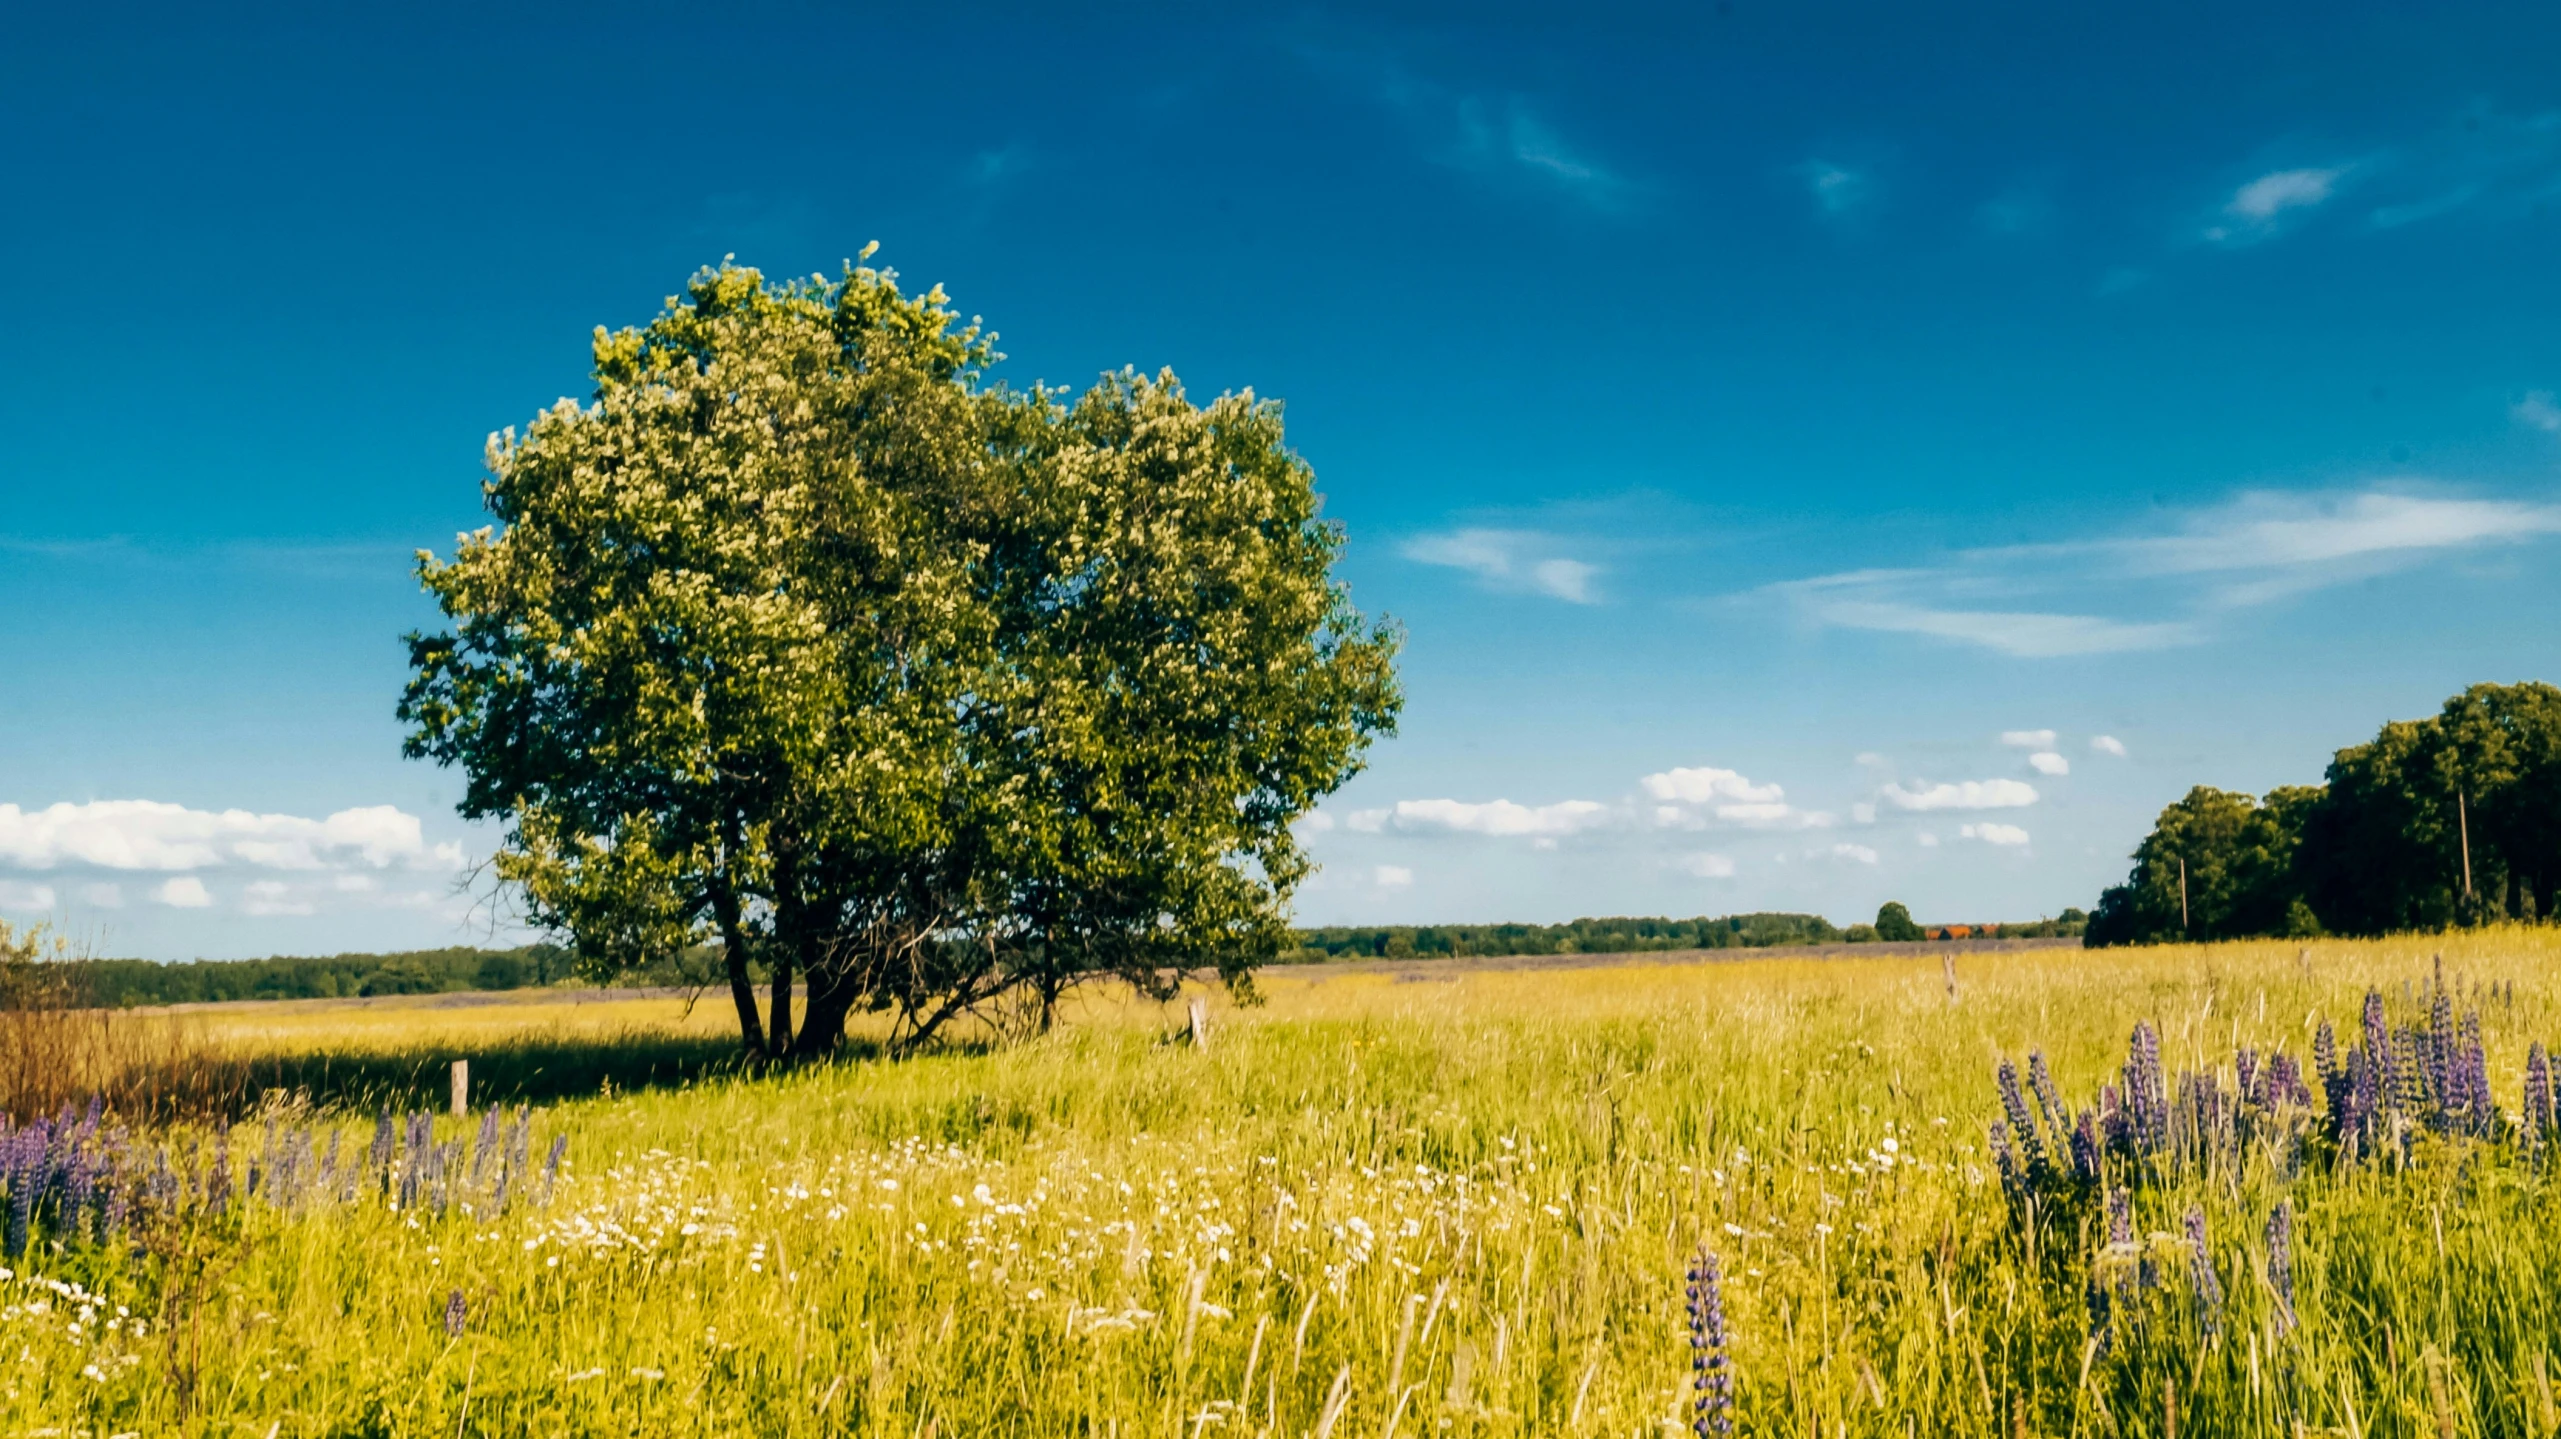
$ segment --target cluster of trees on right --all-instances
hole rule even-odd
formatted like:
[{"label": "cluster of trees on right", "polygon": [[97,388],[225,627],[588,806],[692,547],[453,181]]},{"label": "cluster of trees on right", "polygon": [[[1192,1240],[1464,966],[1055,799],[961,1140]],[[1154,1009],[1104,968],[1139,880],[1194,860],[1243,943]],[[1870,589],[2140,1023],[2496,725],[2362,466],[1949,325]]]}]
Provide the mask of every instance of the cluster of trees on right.
[{"label": "cluster of trees on right", "polygon": [[2483,922],[2551,918],[2561,874],[2561,689],[2539,682],[2476,685],[2449,699],[2435,717],[2386,723],[2372,741],[2337,752],[2321,785],[2280,787],[2261,798],[2200,786],[2164,810],[2136,852],[2128,881],[2105,891],[2084,935],[2088,946],[2330,933],[2373,934]]}]

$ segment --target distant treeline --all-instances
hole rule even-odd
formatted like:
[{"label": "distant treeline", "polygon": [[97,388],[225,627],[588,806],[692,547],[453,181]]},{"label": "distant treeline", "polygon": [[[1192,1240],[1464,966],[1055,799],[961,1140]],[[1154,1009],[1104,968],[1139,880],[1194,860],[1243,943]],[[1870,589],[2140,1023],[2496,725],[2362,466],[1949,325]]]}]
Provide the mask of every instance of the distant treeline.
[{"label": "distant treeline", "polygon": [[91,960],[71,964],[80,992],[86,1001],[109,1008],[256,999],[327,998],[511,989],[554,982],[570,973],[568,952],[552,945],[509,949],[451,948],[400,953],[165,963],[133,959]]},{"label": "distant treeline", "polygon": [[1587,918],[1556,925],[1518,924],[1407,926],[1334,926],[1298,931],[1299,948],[1284,956],[1284,962],[1311,963],[1342,959],[1623,953],[1868,942],[1882,938],[1988,938],[2067,937],[2081,933],[2082,914],[2068,909],[2061,918],[2022,923],[1915,927],[1898,904],[1887,909],[1902,918],[1896,933],[1881,936],[1878,926],[1860,922],[1843,930],[1817,914],[1761,913],[1687,919],[1652,917]]},{"label": "distant treeline", "polygon": [[[67,962],[74,991],[82,1002],[112,1008],[243,1000],[331,998],[508,990],[576,981],[571,952],[557,945],[537,944],[505,950],[461,947],[409,952],[164,963],[130,958]],[[706,955],[690,954],[627,976],[628,982],[646,985],[700,984],[710,976],[716,965]]]},{"label": "distant treeline", "polygon": [[[66,965],[82,1002],[112,1008],[230,1001],[362,997],[505,990],[593,982],[578,973],[568,948],[537,944],[510,949],[456,948],[392,953],[164,963],[137,959],[70,961]],[[2035,923],[1916,926],[1894,905],[1889,934],[1866,922],[1839,928],[1817,914],[1772,913],[1692,918],[1590,918],[1552,925],[1331,926],[1297,931],[1298,947],[1282,956],[1284,964],[1377,958],[1590,954],[1863,942],[1886,938],[2010,938],[2078,935],[2083,919],[2078,909]],[[703,951],[620,977],[625,984],[670,986],[705,985],[719,974],[717,952]],[[768,978],[761,965],[750,969],[759,984]]]},{"label": "distant treeline", "polygon": [[2284,937],[2425,930],[2486,921],[2551,919],[2561,874],[2561,689],[2532,683],[2472,686],[2426,720],[2387,722],[2373,741],[2336,752],[2321,786],[2281,787],[2260,798],[2201,785],[2163,811],[2137,851],[2127,882],[2105,891],[2085,936],[2090,946],[2263,936]]}]

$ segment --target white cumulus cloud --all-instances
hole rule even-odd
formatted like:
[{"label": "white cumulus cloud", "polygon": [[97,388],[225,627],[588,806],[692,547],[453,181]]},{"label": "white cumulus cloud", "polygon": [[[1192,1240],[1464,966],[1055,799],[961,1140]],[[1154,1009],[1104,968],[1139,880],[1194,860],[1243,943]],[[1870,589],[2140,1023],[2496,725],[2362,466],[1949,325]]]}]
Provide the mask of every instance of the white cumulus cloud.
[{"label": "white cumulus cloud", "polygon": [[2127,756],[2127,749],[2122,741],[2111,735],[2100,734],[2092,737],[2089,743],[2092,751],[2122,758]]},{"label": "white cumulus cloud", "polygon": [[428,847],[417,818],[389,805],[344,809],[319,820],[235,809],[216,812],[145,800],[108,800],[24,810],[14,804],[0,804],[0,864],[24,870],[49,870],[66,864],[125,871],[187,872],[235,864],[269,870],[317,870],[367,865],[380,869],[397,863],[420,868],[456,868],[462,861],[458,846]]},{"label": "white cumulus cloud", "polygon": [[51,886],[14,881],[0,881],[0,910],[39,912],[53,909],[57,893]]},{"label": "white cumulus cloud", "polygon": [[1826,827],[1834,821],[1829,813],[1802,811],[1785,802],[1783,788],[1776,783],[1756,784],[1736,771],[1715,767],[1680,767],[1646,776],[1639,782],[1645,794],[1656,802],[1654,821],[1666,827],[1700,828],[1711,822],[1766,827]]},{"label": "white cumulus cloud", "polygon": [[1899,783],[1889,784],[1879,794],[1896,808],[1908,811],[1975,810],[2022,807],[2035,804],[2039,798],[2038,790],[2025,782],[2006,778],[1907,787]]},{"label": "white cumulus cloud", "polygon": [[1718,853],[1699,852],[1683,856],[1678,864],[1684,872],[1700,878],[1719,879],[1732,878],[1736,872],[1735,862],[1729,857]]},{"label": "white cumulus cloud", "polygon": [[1997,846],[2023,846],[2029,842],[2029,833],[2022,828],[2013,825],[1997,823],[1968,823],[1960,828],[1961,837]]},{"label": "white cumulus cloud", "polygon": [[1876,865],[1879,859],[1878,851],[1869,846],[1852,843],[1840,843],[1831,846],[1828,852],[1829,857],[1869,865]]},{"label": "white cumulus cloud", "polygon": [[2001,743],[2008,747],[2038,750],[2051,749],[2056,742],[2056,732],[2049,728],[2045,729],[2003,731],[2000,737]]},{"label": "white cumulus cloud", "polygon": [[1762,804],[1783,800],[1784,792],[1778,784],[1755,784],[1734,770],[1711,767],[1680,767],[1643,777],[1641,784],[1648,795],[1660,801],[1707,805],[1719,801]]},{"label": "white cumulus cloud", "polygon": [[183,875],[166,880],[152,891],[152,900],[162,905],[177,908],[202,908],[212,905],[212,897],[201,880],[191,875]]},{"label": "white cumulus cloud", "polygon": [[2068,775],[2070,769],[2069,761],[2059,753],[2051,751],[2039,751],[2028,756],[2028,764],[2039,773],[2050,776]]},{"label": "white cumulus cloud", "polygon": [[1408,867],[1392,865],[1378,865],[1373,872],[1374,883],[1381,889],[1399,889],[1411,887],[1414,878],[1413,871]]},{"label": "white cumulus cloud", "polygon": [[1400,831],[1462,833],[1501,837],[1556,837],[1570,835],[1601,826],[1609,820],[1610,807],[1590,800],[1567,800],[1540,806],[1527,806],[1503,799],[1474,803],[1447,799],[1401,800],[1382,818]]}]

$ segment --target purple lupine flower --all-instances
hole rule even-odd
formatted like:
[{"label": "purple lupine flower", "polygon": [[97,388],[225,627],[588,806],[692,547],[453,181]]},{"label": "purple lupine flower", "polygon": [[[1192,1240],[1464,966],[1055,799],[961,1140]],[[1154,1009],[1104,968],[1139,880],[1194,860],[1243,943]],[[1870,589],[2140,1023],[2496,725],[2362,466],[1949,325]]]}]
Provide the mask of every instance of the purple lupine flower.
[{"label": "purple lupine flower", "polygon": [[2361,1047],[2352,1048],[2348,1056],[2348,1104],[2339,1117],[2339,1142],[2344,1146],[2356,1145],[2370,1148],[2370,1130],[2381,1105],[2380,1081],[2374,1063],[2368,1052]]},{"label": "purple lupine flower", "polygon": [[2102,1150],[2097,1136],[2093,1113],[2083,1110],[2071,1131],[2070,1145],[2075,1175],[2085,1183],[2096,1183],[2101,1177]]},{"label": "purple lupine flower", "polygon": [[13,1259],[25,1253],[33,1214],[36,1187],[35,1158],[43,1141],[40,1121],[14,1134],[7,1167],[10,1203],[5,1240],[6,1253]]},{"label": "purple lupine flower", "polygon": [[2430,1066],[2425,1033],[2413,1026],[2397,1030],[2397,1046],[2394,1056],[2394,1074],[2399,1083],[2399,1092],[2395,1097],[2396,1106],[2407,1116],[2423,1117],[2431,1101]]},{"label": "purple lupine flower", "polygon": [[496,1158],[501,1139],[500,1127],[501,1117],[500,1107],[493,1105],[485,1111],[474,1148],[469,1171],[469,1186],[475,1190],[483,1185],[490,1163]]},{"label": "purple lupine flower", "polygon": [[2003,1121],[1993,1120],[1988,1127],[1988,1141],[1996,1162],[1996,1166],[2006,1198],[2015,1205],[2023,1202],[2026,1197],[2026,1184],[2011,1146],[2008,1127]]},{"label": "purple lupine flower", "polygon": [[2117,1086],[2113,1084],[2103,1084],[2100,1091],[2098,1106],[2100,1132],[2107,1147],[2130,1155],[2134,1148],[2131,1126]]},{"label": "purple lupine flower", "polygon": [[2292,1260],[2292,1213],[2290,1200],[2281,1199],[2271,1213],[2265,1234],[2267,1248],[2269,1281],[2280,1301],[2277,1313],[2277,1330],[2281,1335],[2295,1327],[2295,1293]]},{"label": "purple lupine flower", "polygon": [[2110,1289],[2093,1273],[2085,1287],[2085,1304],[2087,1309],[2093,1361],[2103,1361],[2112,1347],[2112,1323],[2113,1297]]},{"label": "purple lupine flower", "polygon": [[2201,1208],[2191,1208],[2186,1215],[2184,1226],[2190,1250],[2191,1273],[2200,1320],[2209,1333],[2218,1328],[2223,1302],[2223,1292],[2211,1256],[2206,1227],[2206,1220]]},{"label": "purple lupine flower", "polygon": [[555,1136],[544,1167],[544,1203],[548,1203],[560,1167],[568,1147],[568,1140],[565,1134]]},{"label": "purple lupine flower", "polygon": [[2560,1137],[2555,1134],[2555,1109],[2549,1062],[2542,1045],[2538,1041],[2530,1046],[2526,1072],[2523,1124],[2538,1149],[2551,1145]]},{"label": "purple lupine flower", "polygon": [[66,1236],[76,1232],[80,1226],[81,1217],[90,1206],[95,1178],[88,1149],[84,1146],[71,1148],[65,1157],[63,1191],[57,1225]]},{"label": "purple lupine flower", "polygon": [[2335,1032],[2325,1017],[2320,1022],[2314,1036],[2313,1049],[2314,1070],[2322,1085],[2323,1096],[2331,1112],[2334,1128],[2346,1097],[2346,1075],[2338,1060]]},{"label": "purple lupine flower", "polygon": [[2269,1083],[2272,1101],[2292,1104],[2299,1107],[2309,1108],[2313,1094],[2304,1079],[2300,1064],[2292,1055],[2276,1054],[2269,1061]]},{"label": "purple lupine flower", "polygon": [[2116,1188],[2108,1191],[2106,1205],[2109,1244],[2131,1246],[2134,1242],[2130,1189]]},{"label": "purple lupine flower", "polygon": [[2395,1087],[2390,1033],[2385,1018],[2383,997],[2379,989],[2370,989],[2363,1004],[2362,1021],[2363,1047],[2378,1097],[2393,1097]]},{"label": "purple lupine flower", "polygon": [[465,1296],[461,1288],[451,1290],[444,1312],[444,1327],[449,1336],[457,1338],[464,1332],[467,1315]]},{"label": "purple lupine flower", "polygon": [[206,1203],[213,1213],[219,1215],[225,1211],[231,1191],[232,1183],[229,1162],[229,1125],[227,1119],[217,1123],[213,1164],[206,1183]]},{"label": "purple lupine flower", "polygon": [[2004,1109],[2024,1157],[2027,1173],[2034,1178],[2043,1178],[2049,1163],[2040,1131],[2021,1091],[2018,1072],[2010,1061],[2004,1057],[1997,1067],[1997,1082]]},{"label": "purple lupine flower", "polygon": [[2430,1107],[2448,1113],[2460,1111],[2460,1079],[2455,1067],[2458,1051],[2451,1001],[2443,989],[2439,987],[2432,1000],[2426,1040],[2426,1075],[2430,1090]]},{"label": "purple lupine flower", "polygon": [[2237,1093],[2239,1101],[2245,1104],[2263,1104],[2263,1093],[2259,1084],[2259,1056],[2254,1049],[2243,1047],[2236,1052]]},{"label": "purple lupine flower", "polygon": [[379,1113],[367,1160],[369,1171],[383,1177],[384,1183],[388,1183],[388,1169],[393,1156],[394,1136],[391,1109],[386,1105]]},{"label": "purple lupine flower", "polygon": [[330,1132],[327,1149],[321,1161],[315,1182],[324,1202],[335,1195],[337,1191],[342,1132],[333,1127]]},{"label": "purple lupine flower", "polygon": [[2142,1147],[2155,1153],[2166,1147],[2169,1137],[2169,1116],[2158,1034],[2148,1022],[2137,1022],[2130,1043],[2131,1055],[2125,1071],[2128,1101],[2132,1108]]},{"label": "purple lupine flower", "polygon": [[2028,1085],[2036,1098],[2047,1128],[2059,1137],[2071,1128],[2071,1110],[2062,1103],[2041,1049],[2029,1054]]},{"label": "purple lupine flower", "polygon": [[1695,1397],[1691,1429],[1699,1439],[1732,1433],[1734,1398],[1728,1351],[1730,1340],[1721,1293],[1721,1264],[1718,1256],[1703,1243],[1688,1273],[1687,1300],[1690,1345],[1692,1350]]}]

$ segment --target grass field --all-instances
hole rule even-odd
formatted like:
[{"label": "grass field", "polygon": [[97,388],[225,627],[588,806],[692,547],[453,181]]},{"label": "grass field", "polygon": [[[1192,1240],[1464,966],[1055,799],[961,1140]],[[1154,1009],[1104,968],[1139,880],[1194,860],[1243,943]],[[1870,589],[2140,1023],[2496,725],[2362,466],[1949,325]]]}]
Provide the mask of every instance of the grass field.
[{"label": "grass field", "polygon": [[[2147,1434],[2554,1435],[2561,1354],[2561,1189],[2517,1135],[2418,1136],[2383,1161],[2345,1162],[2291,1109],[2197,1162],[2108,1161],[2131,1192],[2134,1241],[2111,1246],[2099,1195],[2007,1200],[1986,1132],[2003,1111],[1995,1064],[2040,1049],[2072,1107],[2117,1076],[2138,1020],[2157,1025],[2167,1068],[2233,1072],[2237,1048],[2307,1057],[2320,1017],[2351,1042],[2368,989],[2382,990],[2394,1023],[2424,1021],[2439,952],[2455,1008],[2476,1009],[2494,1098],[2517,1115],[2529,1041],[2561,1036],[2552,932],[2496,929],[2434,939],[1964,956],[1953,1001],[1935,957],[1773,960],[1552,971],[1267,972],[1261,1008],[1216,1006],[1209,1053],[1175,1042],[1177,1013],[1092,996],[1048,1038],[755,1078],[715,1065],[725,1014],[657,999],[239,1007],[188,1016],[207,1049],[264,1054],[276,1073],[375,1075],[335,1108],[280,1105],[230,1133],[225,1202],[179,1197],[102,1244],[42,1224],[0,1288],[0,1433],[1152,1435],[1662,1435],[1691,1418],[1683,1270],[1703,1241],[1721,1260],[1740,1433],[1814,1436]],[[420,1151],[396,1134],[393,1182],[357,1163],[377,1125],[365,1094],[423,1093],[441,1056],[514,1055],[586,1091],[507,1116],[496,1145]],[[191,1130],[175,1144],[176,1192],[201,1197],[213,1141]],[[596,1050],[652,1051],[671,1060],[633,1082]],[[2285,1201],[2291,1263],[2270,1265],[2268,1223]],[[432,1143],[474,1138],[478,1118],[437,1120]]]}]

